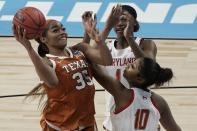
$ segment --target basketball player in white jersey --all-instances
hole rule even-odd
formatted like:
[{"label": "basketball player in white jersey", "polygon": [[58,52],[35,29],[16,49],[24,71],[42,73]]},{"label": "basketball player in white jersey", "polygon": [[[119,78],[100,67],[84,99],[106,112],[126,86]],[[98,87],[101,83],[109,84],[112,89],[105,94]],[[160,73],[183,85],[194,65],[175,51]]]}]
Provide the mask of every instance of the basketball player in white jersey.
[{"label": "basketball player in white jersey", "polygon": [[[145,53],[149,58],[149,56],[155,59],[157,51],[157,49],[155,43],[151,40],[150,40],[139,38],[134,37],[134,32],[137,32],[139,29],[139,24],[137,20],[137,14],[134,8],[130,6],[126,5],[117,5],[117,6],[113,8],[106,22],[106,24],[103,31],[101,35],[104,40],[106,39],[108,35],[112,28],[114,28],[114,30],[117,36],[115,40],[112,40],[106,43],[111,53],[113,61],[112,66],[108,66],[107,65],[106,70],[109,74],[109,75],[118,80],[127,88],[131,88],[130,87],[127,81],[123,76],[123,71],[126,66],[130,63],[134,62],[136,58],[144,56],[144,53],[142,53],[141,48]],[[103,126],[107,131],[111,131],[112,129],[110,117],[110,110],[114,102],[113,96],[112,96],[107,92],[105,92],[106,104],[106,108],[105,119],[103,123]],[[124,33],[128,35],[128,37],[132,38],[129,44],[124,35]],[[128,18],[130,19],[129,24],[128,22]],[[126,26],[129,29],[125,30]]]},{"label": "basketball player in white jersey", "polygon": [[125,86],[119,81],[110,76],[102,69],[98,66],[94,66],[94,76],[99,83],[111,94],[114,96],[115,102],[112,107],[110,111],[111,114],[110,119],[112,123],[112,131],[158,131],[158,127],[159,121],[167,131],[181,131],[180,127],[176,123],[172,115],[169,107],[166,101],[162,97],[157,94],[150,91],[148,87],[152,85],[160,86],[169,81],[173,77],[173,73],[171,69],[167,68],[163,68],[154,60],[150,58],[146,57],[142,57],[137,59],[133,63],[128,65],[125,69],[123,75],[128,82],[131,88],[129,89],[125,88]]}]

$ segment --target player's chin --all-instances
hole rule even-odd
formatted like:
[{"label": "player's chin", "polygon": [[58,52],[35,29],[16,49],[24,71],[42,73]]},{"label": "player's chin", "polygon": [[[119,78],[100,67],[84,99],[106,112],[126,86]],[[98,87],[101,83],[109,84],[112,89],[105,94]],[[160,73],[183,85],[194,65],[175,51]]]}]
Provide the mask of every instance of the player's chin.
[{"label": "player's chin", "polygon": [[60,39],[59,41],[60,45],[64,45],[67,44],[67,39],[66,38],[64,39]]},{"label": "player's chin", "polygon": [[58,46],[62,48],[66,47],[67,45],[67,41],[59,41],[59,42]]}]

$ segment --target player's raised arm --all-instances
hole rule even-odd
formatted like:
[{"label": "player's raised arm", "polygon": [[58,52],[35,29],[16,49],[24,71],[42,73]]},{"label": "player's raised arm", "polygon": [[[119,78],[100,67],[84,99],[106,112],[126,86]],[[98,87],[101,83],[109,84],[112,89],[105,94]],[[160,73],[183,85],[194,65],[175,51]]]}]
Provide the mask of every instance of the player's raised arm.
[{"label": "player's raised arm", "polygon": [[[87,28],[86,24],[88,23],[83,21],[84,32],[84,36],[82,42],[83,43],[91,44],[90,43],[91,38],[90,37],[86,31],[88,30],[84,28]],[[82,16],[82,20],[87,19],[90,17],[92,17],[92,13],[94,12],[91,11],[85,11]]]},{"label": "player's raised arm", "polygon": [[107,38],[111,30],[118,22],[120,16],[122,12],[122,8],[120,4],[117,4],[117,5],[113,7],[108,18],[107,19],[106,23],[103,30],[102,29],[101,36],[101,37],[104,42]]},{"label": "player's raised arm", "polygon": [[166,130],[167,131],[181,131],[181,129],[177,123],[176,122],[172,114],[169,106],[165,99],[158,95],[154,93],[153,94],[152,98],[156,100],[156,103],[159,110],[161,116],[160,121],[160,122],[162,125]]},{"label": "player's raised arm", "polygon": [[88,16],[83,18],[83,23],[85,31],[89,36],[89,37],[95,41],[96,46],[93,47],[86,43],[81,43],[77,45],[76,44],[73,48],[80,50],[86,55],[88,59],[94,63],[104,65],[111,65],[112,61],[112,58],[108,48],[107,47],[99,34],[98,28],[97,30],[96,27],[96,23],[97,21],[96,16],[95,14],[93,19],[91,15]]},{"label": "player's raised arm", "polygon": [[[108,18],[107,19],[106,23],[103,30],[101,31],[100,36],[104,42],[105,42],[105,41],[107,38],[109,34],[112,29],[117,23],[122,11],[122,8],[120,4],[117,4],[117,5],[113,7]],[[90,44],[90,38],[87,32],[85,30],[84,35],[83,42],[86,43]],[[87,11],[82,15],[82,19],[86,19],[91,16],[93,12],[89,11]],[[96,47],[97,46],[94,42],[92,45]],[[84,27],[86,27],[86,25],[84,24],[87,24],[83,22]]]},{"label": "player's raised arm", "polygon": [[136,19],[131,15],[129,13],[125,13],[126,18],[127,20],[127,24],[124,30],[124,36],[128,43],[132,49],[132,51],[133,51],[136,58],[144,57],[148,57],[153,59],[157,59],[156,58],[157,49],[155,43],[151,40],[145,40],[143,39],[140,44],[139,46],[135,41],[133,33],[134,31],[135,24],[138,24]]},{"label": "player's raised arm", "polygon": [[126,17],[125,20],[127,21],[126,26],[124,30],[124,36],[131,48],[134,53],[135,57],[137,58],[144,57],[145,55],[145,53],[143,51],[136,42],[135,42],[133,33],[134,31],[134,26],[136,23],[137,22],[133,16],[126,12],[124,13],[124,17]]},{"label": "player's raised arm", "polygon": [[154,41],[149,39],[143,39],[140,44],[141,45],[139,45],[144,52],[146,56],[147,57],[151,58],[155,60],[156,60],[157,49],[156,45]]},{"label": "player's raised arm", "polygon": [[50,65],[50,62],[48,62],[40,57],[35,51],[31,45],[30,41],[26,38],[26,30],[22,29],[21,27],[17,27],[13,26],[13,29],[14,35],[17,41],[23,45],[27,51],[29,56],[35,67],[37,73],[40,78],[40,80],[45,81],[47,85],[51,87],[57,85],[58,83],[59,82],[55,72]]},{"label": "player's raised arm", "polygon": [[131,93],[130,93],[129,89],[125,88],[123,84],[121,84],[121,82],[116,80],[116,79],[110,76],[109,75],[106,71],[99,66],[98,65],[94,65],[93,68],[94,69],[94,73],[93,75],[94,77],[102,86],[104,88],[114,97],[117,103],[118,104],[124,102],[124,101],[127,102],[127,100],[130,96]]}]

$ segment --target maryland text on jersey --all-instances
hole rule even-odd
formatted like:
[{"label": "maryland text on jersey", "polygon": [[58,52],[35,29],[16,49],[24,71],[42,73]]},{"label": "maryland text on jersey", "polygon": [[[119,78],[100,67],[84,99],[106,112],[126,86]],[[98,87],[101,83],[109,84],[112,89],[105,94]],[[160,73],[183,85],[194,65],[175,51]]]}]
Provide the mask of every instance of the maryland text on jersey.
[{"label": "maryland text on jersey", "polygon": [[135,60],[135,58],[113,58],[113,62],[112,65],[115,66],[125,66],[129,64],[129,63],[133,63]]}]

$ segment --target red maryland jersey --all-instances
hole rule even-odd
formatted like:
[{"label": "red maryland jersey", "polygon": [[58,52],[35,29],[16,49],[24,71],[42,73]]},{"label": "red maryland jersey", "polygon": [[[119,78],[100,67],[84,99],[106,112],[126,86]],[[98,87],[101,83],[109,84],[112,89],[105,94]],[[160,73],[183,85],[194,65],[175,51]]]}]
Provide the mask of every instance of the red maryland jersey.
[{"label": "red maryland jersey", "polygon": [[80,126],[87,127],[85,126],[90,126],[95,124],[94,114],[95,114],[94,104],[94,100],[95,88],[92,81],[92,77],[91,66],[86,59],[82,52],[76,50],[66,49],[69,53],[71,57],[63,57],[48,55],[47,56],[51,61],[53,63],[53,67],[59,80],[59,84],[55,87],[48,87],[45,83],[44,86],[48,96],[48,100],[47,105],[43,112],[43,119],[54,126],[59,128],[62,130],[72,130],[77,128]]}]

